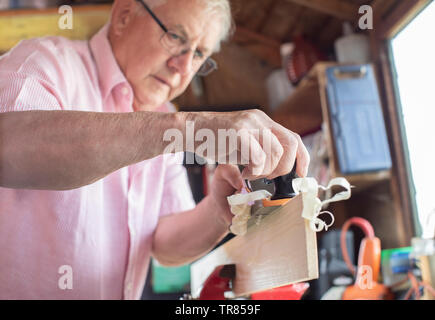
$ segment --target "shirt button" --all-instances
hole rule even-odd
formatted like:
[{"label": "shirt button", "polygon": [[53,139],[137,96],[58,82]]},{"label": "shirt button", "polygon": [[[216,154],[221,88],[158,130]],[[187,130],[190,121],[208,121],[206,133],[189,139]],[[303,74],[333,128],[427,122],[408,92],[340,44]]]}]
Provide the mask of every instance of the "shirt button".
[{"label": "shirt button", "polygon": [[127,96],[129,93],[129,89],[125,86],[121,89],[121,93],[125,96]]}]

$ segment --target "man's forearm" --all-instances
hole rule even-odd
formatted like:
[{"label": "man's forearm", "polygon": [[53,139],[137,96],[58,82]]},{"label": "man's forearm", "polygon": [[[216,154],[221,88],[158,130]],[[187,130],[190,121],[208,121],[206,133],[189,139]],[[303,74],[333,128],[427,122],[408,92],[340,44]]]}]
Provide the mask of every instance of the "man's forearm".
[{"label": "man's forearm", "polygon": [[121,168],[159,155],[163,153],[165,145],[163,138],[164,130],[171,128],[176,128],[184,132],[184,121],[182,113],[157,113],[147,112],[125,113],[100,113],[65,111],[28,111],[24,112],[0,113],[0,186],[12,188],[64,190],[77,188],[94,182]]},{"label": "man's forearm", "polygon": [[209,195],[195,207],[195,209],[166,217],[161,218],[154,234],[153,241],[153,255],[160,263],[170,266],[175,266],[191,262],[201,257],[215,247],[228,233],[229,225],[224,220],[219,218],[223,216],[222,212],[217,212],[219,209]]}]

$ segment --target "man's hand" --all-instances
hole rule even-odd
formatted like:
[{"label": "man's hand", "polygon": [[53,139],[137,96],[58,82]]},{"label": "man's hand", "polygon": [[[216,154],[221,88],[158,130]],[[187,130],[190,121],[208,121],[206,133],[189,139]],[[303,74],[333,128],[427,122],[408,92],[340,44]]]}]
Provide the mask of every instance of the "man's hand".
[{"label": "man's hand", "polygon": [[[263,112],[259,110],[249,110],[245,111],[222,113],[212,112],[190,113],[186,119],[195,122],[195,131],[203,129],[211,129],[216,138],[216,153],[215,160],[220,163],[229,163],[236,164],[227,160],[231,154],[237,153],[237,163],[247,165],[242,173],[243,178],[253,180],[265,177],[272,179],[279,176],[288,174],[292,169],[297,158],[297,166],[296,171],[298,175],[302,177],[306,176],[310,160],[309,154],[302,141],[299,135],[287,129],[274,121]],[[238,133],[236,150],[225,150],[219,149],[219,129],[229,130],[233,129]],[[223,154],[225,159],[221,159]]]},{"label": "man's hand", "polygon": [[237,166],[233,165],[218,165],[214,174],[211,186],[210,195],[216,207],[212,209],[212,213],[215,214],[219,223],[223,224],[226,229],[231,225],[233,215],[230,210],[230,207],[227,200],[227,197],[233,195],[237,191],[241,190],[243,186],[243,181],[242,176]]},{"label": "man's hand", "polygon": [[210,194],[199,203],[194,209],[184,212],[167,216],[160,218],[153,239],[153,255],[161,263],[168,266],[174,266],[192,262],[211,250],[228,234],[233,215],[227,201],[227,197],[232,195],[243,187],[243,181],[238,167],[234,165],[219,165],[216,170],[212,182]]}]

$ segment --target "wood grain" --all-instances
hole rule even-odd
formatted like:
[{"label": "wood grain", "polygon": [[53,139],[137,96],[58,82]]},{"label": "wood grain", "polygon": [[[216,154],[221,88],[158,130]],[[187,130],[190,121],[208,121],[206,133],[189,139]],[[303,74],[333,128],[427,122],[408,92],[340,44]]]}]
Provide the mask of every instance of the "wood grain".
[{"label": "wood grain", "polygon": [[293,283],[314,279],[318,277],[317,245],[315,232],[310,229],[308,221],[301,217],[303,207],[300,195],[284,206],[264,218],[259,226],[252,225],[245,236],[237,236],[196,262],[191,267],[191,288],[193,298],[198,297],[202,284],[217,266],[227,264],[236,264],[236,277],[234,282],[233,291],[237,297]]},{"label": "wood grain", "polygon": [[380,21],[380,25],[378,30],[376,30],[376,34],[382,39],[391,39],[395,36],[413,19],[432,1],[430,0],[408,0],[398,2],[398,4],[390,14],[386,17]]},{"label": "wood grain", "polygon": [[354,21],[358,14],[358,6],[351,3],[351,2],[340,0],[326,0],[328,1],[322,0],[285,0],[302,6],[304,6],[314,10],[322,12],[343,20],[347,20]]},{"label": "wood grain", "polygon": [[21,40],[46,36],[61,36],[75,40],[86,40],[90,38],[109,20],[111,7],[110,5],[95,5],[91,6],[85,6],[73,7],[73,29],[69,30],[59,29],[58,22],[62,14],[58,13],[57,9],[35,10],[15,10],[0,12],[0,52],[5,52],[13,47]]}]

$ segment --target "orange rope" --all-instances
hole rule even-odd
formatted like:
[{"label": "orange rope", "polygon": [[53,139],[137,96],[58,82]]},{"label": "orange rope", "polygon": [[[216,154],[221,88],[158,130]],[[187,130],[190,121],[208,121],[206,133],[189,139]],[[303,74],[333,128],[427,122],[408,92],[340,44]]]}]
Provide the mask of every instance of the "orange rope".
[{"label": "orange rope", "polygon": [[[356,273],[356,268],[350,260],[347,249],[346,242],[346,234],[351,225],[356,225],[362,229],[366,237],[371,238],[375,236],[373,228],[371,224],[366,220],[362,218],[357,217],[353,217],[344,223],[340,236],[340,241],[342,252],[343,258],[350,271],[351,271],[354,276]],[[411,288],[407,292],[404,298],[406,300],[410,299],[411,295],[414,293],[416,301],[421,298],[420,289],[421,286],[425,288],[431,295],[435,296],[435,290],[433,287],[426,283],[418,280],[410,270],[407,278],[394,284],[389,287],[393,288],[401,285],[408,281],[412,282],[411,283]]]},{"label": "orange rope", "polygon": [[366,237],[371,238],[375,237],[374,230],[370,222],[365,219],[358,217],[353,217],[345,222],[342,229],[340,236],[340,241],[342,252],[343,258],[346,264],[353,275],[357,274],[356,273],[356,268],[350,260],[348,253],[346,242],[346,234],[351,225],[356,225],[362,229]]}]

